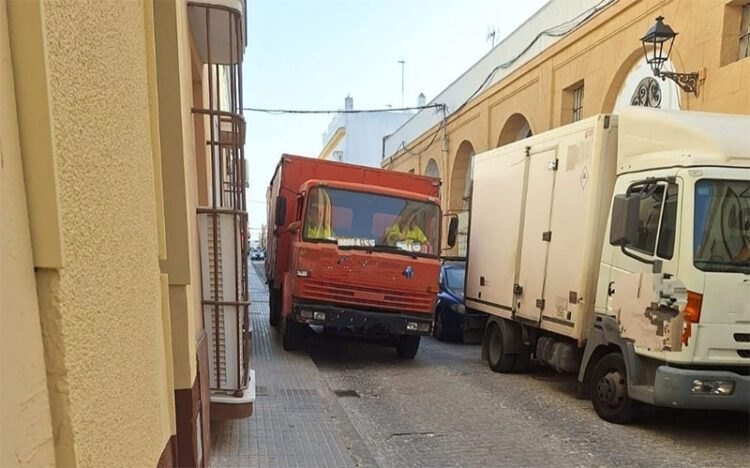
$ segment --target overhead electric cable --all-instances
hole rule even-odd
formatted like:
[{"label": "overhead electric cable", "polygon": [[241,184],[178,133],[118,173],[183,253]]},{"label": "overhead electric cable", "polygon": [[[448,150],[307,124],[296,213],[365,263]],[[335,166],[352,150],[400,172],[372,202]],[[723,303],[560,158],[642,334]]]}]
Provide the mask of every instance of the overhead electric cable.
[{"label": "overhead electric cable", "polygon": [[430,105],[410,107],[371,109],[357,109],[321,110],[282,109],[273,109],[246,107],[242,107],[242,111],[267,113],[272,114],[345,114],[368,113],[382,113],[404,111],[419,110],[433,108],[439,108],[443,107],[443,104],[430,104]]}]

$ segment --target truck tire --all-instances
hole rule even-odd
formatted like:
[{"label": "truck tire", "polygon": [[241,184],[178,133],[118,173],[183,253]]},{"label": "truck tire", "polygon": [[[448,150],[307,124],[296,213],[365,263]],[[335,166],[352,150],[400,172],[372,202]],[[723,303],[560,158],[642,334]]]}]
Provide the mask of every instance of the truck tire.
[{"label": "truck tire", "polygon": [[403,335],[398,338],[396,348],[397,356],[401,359],[413,359],[417,354],[420,343],[420,336],[408,335]]},{"label": "truck tire", "polygon": [[270,325],[274,327],[279,325],[281,317],[280,311],[281,307],[280,295],[280,290],[273,288],[269,288],[269,321]]},{"label": "truck tire", "polygon": [[282,344],[285,351],[294,351],[300,349],[304,338],[305,328],[307,326],[296,322],[289,317],[285,317],[281,322],[281,326]]},{"label": "truck tire", "polygon": [[604,420],[617,424],[626,424],[636,419],[640,409],[640,403],[629,398],[627,391],[627,377],[625,363],[622,355],[618,352],[613,352],[602,357],[596,364],[592,372],[589,391],[595,411]]},{"label": "truck tire", "polygon": [[510,342],[507,333],[503,333],[502,328],[499,324],[495,323],[490,326],[487,331],[488,335],[487,357],[489,366],[494,372],[507,373],[513,371],[516,359],[516,355],[507,352]]}]

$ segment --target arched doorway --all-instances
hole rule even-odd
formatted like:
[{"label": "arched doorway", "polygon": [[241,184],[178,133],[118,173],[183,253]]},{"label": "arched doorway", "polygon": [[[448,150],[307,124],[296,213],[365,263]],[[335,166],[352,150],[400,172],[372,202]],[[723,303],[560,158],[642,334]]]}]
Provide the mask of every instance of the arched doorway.
[{"label": "arched doorway", "polygon": [[515,113],[509,117],[500,133],[498,140],[497,147],[501,146],[532,136],[533,132],[527,119],[521,113]]},{"label": "arched doorway", "polygon": [[475,153],[474,147],[468,140],[464,140],[459,146],[454,161],[450,182],[450,193],[448,209],[452,212],[458,214],[459,222],[459,230],[457,242],[457,255],[464,256],[466,252],[468,228],[468,220],[470,204],[473,157]]}]

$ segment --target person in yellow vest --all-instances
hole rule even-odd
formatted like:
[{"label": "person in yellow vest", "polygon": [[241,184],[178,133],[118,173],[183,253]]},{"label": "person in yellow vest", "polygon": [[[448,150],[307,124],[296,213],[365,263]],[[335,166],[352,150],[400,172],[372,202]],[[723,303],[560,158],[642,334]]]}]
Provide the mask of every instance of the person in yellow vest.
[{"label": "person in yellow vest", "polygon": [[305,237],[309,239],[328,239],[335,238],[335,235],[331,226],[324,218],[317,203],[312,202],[308,208]]},{"label": "person in yellow vest", "polygon": [[386,234],[386,245],[396,245],[397,242],[402,241],[411,244],[415,242],[418,242],[422,244],[427,244],[427,237],[417,224],[417,217],[415,212],[401,217],[393,224]]}]

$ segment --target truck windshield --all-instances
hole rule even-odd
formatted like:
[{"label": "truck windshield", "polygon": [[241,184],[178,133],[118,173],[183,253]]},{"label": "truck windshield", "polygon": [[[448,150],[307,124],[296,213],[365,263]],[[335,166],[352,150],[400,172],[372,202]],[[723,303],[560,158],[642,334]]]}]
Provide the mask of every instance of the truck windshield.
[{"label": "truck windshield", "polygon": [[336,243],[341,247],[390,251],[412,255],[424,255],[433,256],[439,254],[439,208],[435,203],[422,202],[390,196],[325,187],[314,187],[309,193],[302,238],[307,241]]},{"label": "truck windshield", "polygon": [[750,273],[750,180],[721,180],[703,179],[696,182],[695,195],[694,245],[694,263],[697,268],[704,271],[714,271]]}]

